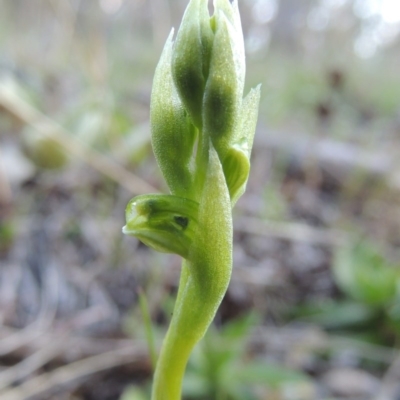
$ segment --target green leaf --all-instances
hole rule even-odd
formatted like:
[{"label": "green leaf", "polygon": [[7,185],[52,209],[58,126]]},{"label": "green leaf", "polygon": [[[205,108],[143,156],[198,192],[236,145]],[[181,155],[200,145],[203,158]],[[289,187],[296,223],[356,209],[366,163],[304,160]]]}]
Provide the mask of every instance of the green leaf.
[{"label": "green leaf", "polygon": [[320,325],[327,329],[346,329],[369,325],[377,318],[377,310],[364,304],[351,301],[334,302],[330,301],[317,304],[313,303],[302,307],[296,310],[296,316],[308,322]]},{"label": "green leaf", "polygon": [[194,372],[188,371],[185,375],[183,382],[182,389],[183,394],[188,397],[202,397],[206,396],[209,392],[209,386],[206,377]]},{"label": "green leaf", "polygon": [[148,397],[141,389],[137,387],[132,385],[133,386],[130,386],[126,389],[124,391],[120,398],[120,400],[146,400]]},{"label": "green leaf", "polygon": [[254,311],[250,313],[245,315],[241,317],[234,320],[230,321],[223,326],[222,334],[225,340],[234,340],[244,346],[242,342],[247,339],[247,335],[249,334],[251,329],[256,325],[260,318]]},{"label": "green leaf", "polygon": [[305,374],[285,367],[274,364],[270,364],[262,362],[254,362],[246,366],[241,365],[237,370],[235,375],[236,379],[243,383],[252,384],[262,384],[274,388],[278,387],[289,382],[295,382],[308,381],[309,379]]},{"label": "green leaf", "polygon": [[382,306],[393,300],[396,294],[400,271],[397,268],[389,264],[382,254],[370,243],[362,242],[354,246],[348,246],[338,250],[335,259],[333,271],[335,279],[337,283],[343,291],[353,298],[374,306]]}]

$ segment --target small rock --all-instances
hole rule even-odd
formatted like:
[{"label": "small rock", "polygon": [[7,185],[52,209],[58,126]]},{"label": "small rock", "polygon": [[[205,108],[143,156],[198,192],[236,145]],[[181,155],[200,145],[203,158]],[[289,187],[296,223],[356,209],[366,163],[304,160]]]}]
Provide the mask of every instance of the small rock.
[{"label": "small rock", "polygon": [[0,159],[2,169],[3,167],[4,174],[11,186],[16,187],[20,185],[25,181],[32,177],[35,173],[35,169],[33,166],[21,152],[17,146],[13,145],[4,144],[1,150]]}]

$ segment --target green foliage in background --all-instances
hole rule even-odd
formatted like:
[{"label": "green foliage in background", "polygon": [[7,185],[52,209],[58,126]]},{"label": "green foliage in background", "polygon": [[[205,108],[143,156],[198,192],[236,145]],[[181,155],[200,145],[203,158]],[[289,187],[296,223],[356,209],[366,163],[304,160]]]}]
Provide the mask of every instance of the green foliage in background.
[{"label": "green foliage in background", "polygon": [[187,399],[194,400],[253,400],[257,399],[254,390],[254,386],[272,389],[277,389],[287,385],[308,381],[307,377],[301,373],[294,371],[283,366],[275,365],[249,357],[246,350],[246,346],[250,332],[251,327],[255,325],[255,316],[251,314],[226,324],[220,331],[213,327],[208,332],[200,346],[196,348],[190,360],[183,386],[183,393]]},{"label": "green foliage in background", "polygon": [[345,247],[338,251],[334,265],[334,273],[335,279],[340,288],[352,298],[366,304],[379,307],[387,305],[395,299],[397,292],[397,288],[400,275],[400,270],[396,265],[391,265],[385,257],[373,244],[366,242],[361,242],[354,246]]},{"label": "green foliage in background", "polygon": [[148,397],[147,393],[143,390],[135,386],[131,385],[124,392],[120,399],[121,400],[146,400],[149,398]]},{"label": "green foliage in background", "polygon": [[387,344],[388,338],[395,339],[400,337],[400,302],[398,290],[400,279],[400,267],[390,262],[378,247],[367,240],[362,240],[354,244],[350,244],[337,249],[334,260],[333,269],[333,275],[336,283],[346,297],[339,300],[331,300],[316,304],[305,305],[297,308],[296,312],[297,316],[322,326],[326,329],[351,333],[363,332],[365,338]]},{"label": "green foliage in background", "polygon": [[7,222],[0,219],[0,252],[5,251],[11,246],[14,239],[14,230],[12,224],[8,223]]}]

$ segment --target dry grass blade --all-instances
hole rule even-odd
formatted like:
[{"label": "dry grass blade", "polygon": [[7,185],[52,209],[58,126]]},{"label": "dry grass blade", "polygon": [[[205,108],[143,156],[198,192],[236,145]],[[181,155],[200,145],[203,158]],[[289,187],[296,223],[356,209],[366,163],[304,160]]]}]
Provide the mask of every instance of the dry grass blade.
[{"label": "dry grass blade", "polygon": [[72,137],[72,135],[57,123],[34,108],[22,99],[11,93],[5,86],[0,84],[0,106],[16,118],[25,124],[31,126],[44,135],[56,141],[69,152],[82,160],[103,174],[107,176],[131,192],[136,195],[151,192],[157,192],[159,191],[140,178],[131,173],[121,166],[100,153],[87,147],[78,140]]},{"label": "dry grass blade", "polygon": [[284,240],[304,242],[312,244],[327,245],[332,247],[343,244],[343,242],[346,237],[346,233],[330,229],[322,229],[299,223],[287,223],[281,222],[263,221],[256,218],[248,217],[240,217],[235,219],[234,228],[238,231],[251,234],[266,236],[270,236]]},{"label": "dry grass blade", "polygon": [[25,378],[40,368],[45,364],[56,357],[63,348],[62,344],[63,338],[57,338],[59,339],[43,347],[39,350],[19,363],[5,370],[0,373],[0,391],[6,388],[13,383],[21,380]]},{"label": "dry grass blade", "polygon": [[1,400],[32,400],[44,394],[73,384],[80,379],[95,373],[126,364],[132,363],[142,359],[147,356],[145,349],[136,345],[122,348],[84,359],[59,368],[51,372],[45,373],[30,379],[18,387],[0,393]]},{"label": "dry grass blade", "polygon": [[45,333],[45,329],[49,327],[41,326],[36,321],[25,328],[0,339],[0,356],[4,356],[24,346],[28,345],[36,340]]}]

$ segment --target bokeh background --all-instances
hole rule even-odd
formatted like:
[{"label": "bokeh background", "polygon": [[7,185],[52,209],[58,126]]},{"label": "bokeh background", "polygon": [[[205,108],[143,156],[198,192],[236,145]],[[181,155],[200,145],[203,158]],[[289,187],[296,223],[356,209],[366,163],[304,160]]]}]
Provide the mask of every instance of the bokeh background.
[{"label": "bokeh background", "polygon": [[[267,400],[400,399],[400,260],[399,256],[400,236],[400,1],[388,0],[239,0],[247,53],[246,92],[261,81],[262,95],[248,190],[234,209],[234,269],[231,285],[212,327],[190,360],[184,386],[184,400]],[[160,346],[172,312],[180,268],[178,256],[154,253],[134,238],[121,235],[126,204],[133,195],[167,190],[156,164],[150,146],[149,107],[152,77],[164,42],[172,26],[178,27],[187,1],[180,0],[0,0],[0,399],[148,400],[153,368],[147,347],[152,336],[156,347]]]}]

